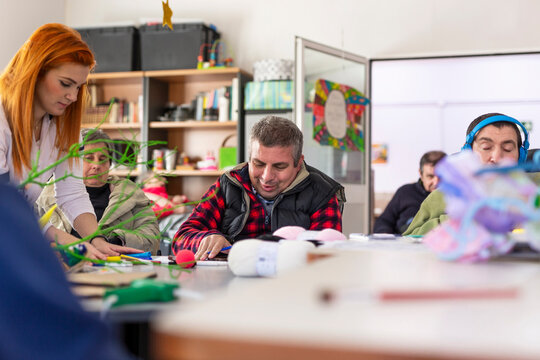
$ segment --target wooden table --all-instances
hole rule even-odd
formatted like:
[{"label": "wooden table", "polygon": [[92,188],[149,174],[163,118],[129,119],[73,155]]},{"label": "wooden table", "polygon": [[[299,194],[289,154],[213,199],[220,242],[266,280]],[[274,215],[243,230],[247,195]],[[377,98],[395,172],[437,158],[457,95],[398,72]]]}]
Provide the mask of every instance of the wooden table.
[{"label": "wooden table", "polygon": [[[278,278],[256,283],[235,290],[231,288],[205,302],[191,306],[188,312],[177,305],[157,317],[153,325],[154,354],[157,359],[250,359],[311,359],[540,359],[540,267],[538,263],[496,261],[480,264],[466,264],[443,262],[420,244],[406,244],[388,241],[380,244],[369,242],[358,249],[321,260]],[[375,301],[363,299],[350,299],[328,304],[320,300],[321,290],[328,289],[355,288],[374,294],[391,289],[407,291],[418,290],[472,289],[518,289],[518,295],[513,298],[454,300]]]},{"label": "wooden table", "polygon": [[[132,267],[117,268],[124,272],[157,271],[157,280],[164,281],[177,281],[182,289],[185,289],[199,293],[205,298],[210,298],[214,292],[227,287],[230,282],[235,280],[235,277],[226,265],[220,266],[198,266],[182,273],[176,278],[171,277],[167,268],[148,265],[136,265]],[[158,302],[127,305],[111,309],[107,314],[107,319],[118,322],[141,321],[148,321],[156,312],[163,311],[167,311],[171,308],[198,301],[188,298],[183,298],[173,302],[165,303]],[[89,299],[83,301],[83,306],[89,311],[96,312],[100,312],[103,306],[103,301],[100,299]]]}]

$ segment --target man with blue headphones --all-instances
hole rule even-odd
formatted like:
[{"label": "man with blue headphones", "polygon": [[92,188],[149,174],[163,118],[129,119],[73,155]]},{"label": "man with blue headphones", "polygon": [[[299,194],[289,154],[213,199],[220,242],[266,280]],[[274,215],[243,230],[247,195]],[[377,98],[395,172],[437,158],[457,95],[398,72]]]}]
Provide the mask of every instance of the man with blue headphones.
[{"label": "man with blue headphones", "polygon": [[[461,150],[471,150],[476,153],[484,164],[497,164],[503,159],[510,159],[520,163],[526,160],[529,143],[528,133],[522,123],[511,117],[498,113],[491,113],[482,115],[477,118],[468,126],[465,143]],[[432,229],[448,218],[446,214],[446,204],[442,192],[435,190],[425,199],[412,222],[403,235],[424,235]],[[520,128],[523,133],[523,140],[520,132]]]},{"label": "man with blue headphones", "polygon": [[[523,124],[514,118],[501,114],[495,113],[491,113],[480,116],[468,126],[466,140],[462,150],[471,149],[480,156],[483,163],[488,164],[496,164],[503,158],[508,158],[516,160],[521,163],[526,160],[528,148],[529,148],[528,133]],[[521,139],[520,128],[524,135],[524,140]]]}]

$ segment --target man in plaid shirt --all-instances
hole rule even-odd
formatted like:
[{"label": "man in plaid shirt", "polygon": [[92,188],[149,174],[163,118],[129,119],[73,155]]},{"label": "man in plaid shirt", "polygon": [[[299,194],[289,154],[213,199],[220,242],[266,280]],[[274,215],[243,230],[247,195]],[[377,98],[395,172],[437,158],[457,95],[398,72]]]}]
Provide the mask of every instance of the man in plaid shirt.
[{"label": "man in plaid shirt", "polygon": [[318,170],[304,163],[302,152],[303,140],[302,133],[291,120],[268,115],[253,126],[251,133],[249,162],[241,164],[224,174],[214,183],[203,197],[203,201],[198,205],[176,234],[172,252],[182,249],[188,249],[194,252],[196,259],[201,260],[215,257],[224,247],[228,247],[236,241],[271,233],[284,226],[296,225],[311,230],[330,228],[341,231],[342,227],[341,215],[345,198],[343,186]]}]

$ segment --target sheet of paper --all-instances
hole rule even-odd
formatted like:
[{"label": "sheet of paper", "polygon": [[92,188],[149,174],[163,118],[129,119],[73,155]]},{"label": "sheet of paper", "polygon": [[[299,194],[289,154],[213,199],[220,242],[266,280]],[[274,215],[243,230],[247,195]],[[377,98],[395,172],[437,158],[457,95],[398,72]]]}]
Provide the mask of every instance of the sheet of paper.
[{"label": "sheet of paper", "polygon": [[128,285],[133,281],[138,279],[151,278],[158,276],[155,271],[150,271],[148,272],[136,272],[114,273],[104,273],[98,272],[84,273],[68,274],[68,280],[74,284],[88,285],[115,286],[124,286]]}]

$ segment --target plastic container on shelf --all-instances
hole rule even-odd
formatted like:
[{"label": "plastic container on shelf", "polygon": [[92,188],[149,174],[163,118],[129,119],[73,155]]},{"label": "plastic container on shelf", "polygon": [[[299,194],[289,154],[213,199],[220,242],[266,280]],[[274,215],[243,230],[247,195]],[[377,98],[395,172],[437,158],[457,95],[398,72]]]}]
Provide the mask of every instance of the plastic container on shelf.
[{"label": "plastic container on shelf", "polygon": [[[177,23],[173,24],[173,30],[164,27],[160,24],[143,25],[139,27],[141,46],[141,66],[142,70],[153,70],[184,69],[197,68],[198,57],[201,52],[205,61],[209,61],[209,50],[212,44],[215,40],[219,39],[220,35],[214,27],[198,22],[191,23]],[[210,46],[202,46],[208,44]]]},{"label": "plastic container on shelf", "polygon": [[95,72],[118,72],[140,70],[139,32],[134,26],[110,26],[108,27],[92,27],[75,29],[80,33],[82,38],[89,46],[94,53],[96,60]]}]

